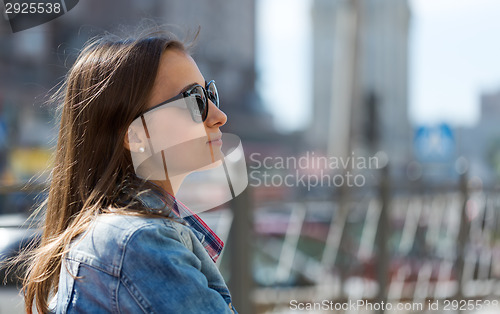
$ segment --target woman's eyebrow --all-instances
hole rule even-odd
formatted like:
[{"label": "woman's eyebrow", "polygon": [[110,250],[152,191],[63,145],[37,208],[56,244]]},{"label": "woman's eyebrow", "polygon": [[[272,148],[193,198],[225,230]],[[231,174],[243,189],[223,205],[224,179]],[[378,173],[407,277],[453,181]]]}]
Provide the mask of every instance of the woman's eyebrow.
[{"label": "woman's eyebrow", "polygon": [[187,85],[182,89],[180,93],[184,93],[185,92],[190,88],[193,86],[199,84],[195,82],[194,82],[192,83],[191,83]]}]

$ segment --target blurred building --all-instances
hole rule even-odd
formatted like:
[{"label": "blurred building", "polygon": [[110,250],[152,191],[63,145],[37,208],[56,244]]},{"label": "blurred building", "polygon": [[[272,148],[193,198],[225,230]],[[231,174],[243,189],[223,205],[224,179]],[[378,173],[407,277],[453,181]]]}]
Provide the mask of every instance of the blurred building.
[{"label": "blurred building", "polygon": [[480,97],[480,118],[477,124],[471,127],[463,127],[458,130],[458,152],[469,161],[469,173],[471,177],[476,176],[480,178],[484,184],[495,184],[500,176],[500,129],[498,126],[498,117],[500,117],[500,89],[493,92],[483,93]]},{"label": "blurred building", "polygon": [[[355,58],[355,70],[354,94],[349,108],[350,112],[346,117],[349,127],[350,149],[360,154],[372,155],[377,151],[382,150],[386,152],[392,165],[391,170],[396,177],[404,176],[407,163],[411,155],[411,129],[408,117],[408,43],[410,16],[409,3],[405,0],[360,0],[358,9],[359,17],[358,49]],[[335,91],[335,77],[343,79],[342,75],[335,75],[347,60],[340,60],[335,54],[343,50],[351,48],[345,34],[338,29],[345,20],[346,10],[355,1],[343,0],[334,1],[328,0],[314,0],[312,14],[314,38],[314,68],[313,95],[314,99],[313,122],[309,129],[307,137],[314,147],[326,151],[331,144],[331,109],[339,105],[332,101]]]}]

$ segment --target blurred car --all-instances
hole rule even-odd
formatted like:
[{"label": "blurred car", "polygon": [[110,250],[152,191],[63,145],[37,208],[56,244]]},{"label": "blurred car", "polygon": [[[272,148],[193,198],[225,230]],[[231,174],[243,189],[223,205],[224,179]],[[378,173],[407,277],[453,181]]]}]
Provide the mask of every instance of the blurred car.
[{"label": "blurred car", "polygon": [[10,214],[8,215],[0,215],[0,284],[5,285],[3,284],[20,286],[22,276],[25,269],[21,263],[17,263],[10,267],[5,264],[6,261],[18,255],[20,251],[26,249],[32,243],[37,244],[40,239],[41,234],[41,230],[32,226],[36,224],[36,221],[28,218],[25,214]]}]

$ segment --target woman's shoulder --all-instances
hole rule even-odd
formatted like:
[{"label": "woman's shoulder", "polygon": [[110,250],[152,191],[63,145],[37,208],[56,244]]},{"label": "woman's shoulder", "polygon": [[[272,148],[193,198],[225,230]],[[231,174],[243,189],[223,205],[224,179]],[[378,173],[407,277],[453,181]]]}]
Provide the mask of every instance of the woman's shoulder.
[{"label": "woman's shoulder", "polygon": [[118,276],[126,253],[135,251],[137,247],[146,247],[159,240],[178,242],[188,249],[192,251],[192,245],[191,234],[188,227],[167,218],[156,218],[133,215],[109,214],[97,216],[86,232],[72,242],[71,246],[66,258],[95,267],[111,275]]},{"label": "woman's shoulder", "polygon": [[118,246],[123,249],[128,245],[135,243],[137,241],[147,241],[154,238],[152,236],[144,237],[139,235],[146,233],[151,233],[181,241],[185,245],[190,246],[191,229],[187,226],[177,221],[168,218],[160,217],[149,217],[134,215],[120,215],[101,215],[96,221],[93,227],[94,232],[108,234],[110,230],[114,230],[114,236],[111,237]]},{"label": "woman's shoulder", "polygon": [[111,229],[119,233],[127,233],[136,231],[146,226],[167,227],[172,228],[183,227],[183,225],[178,222],[168,218],[159,216],[155,217],[149,216],[144,216],[136,214],[100,214],[93,222],[90,229],[98,229],[100,228]]}]

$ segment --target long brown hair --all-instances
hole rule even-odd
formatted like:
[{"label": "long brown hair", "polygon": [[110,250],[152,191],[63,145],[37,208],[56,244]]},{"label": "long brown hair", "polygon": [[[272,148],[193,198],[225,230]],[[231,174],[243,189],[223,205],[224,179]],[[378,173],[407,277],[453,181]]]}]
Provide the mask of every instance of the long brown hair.
[{"label": "long brown hair", "polygon": [[[108,36],[93,40],[87,44],[68,73],[60,89],[60,126],[54,163],[51,175],[48,197],[38,210],[45,212],[45,220],[40,244],[30,255],[24,283],[25,303],[25,311],[31,313],[34,302],[38,311],[42,313],[48,312],[48,299],[56,293],[63,256],[74,238],[85,231],[89,224],[96,215],[118,209],[127,209],[130,194],[122,191],[138,191],[144,188],[159,189],[138,178],[134,173],[130,153],[123,145],[128,127],[135,117],[144,111],[156,77],[161,55],[167,49],[178,49],[187,52],[185,45],[166,32],[149,32],[138,37],[125,39]],[[135,212],[141,213],[140,203],[136,203]]]}]

